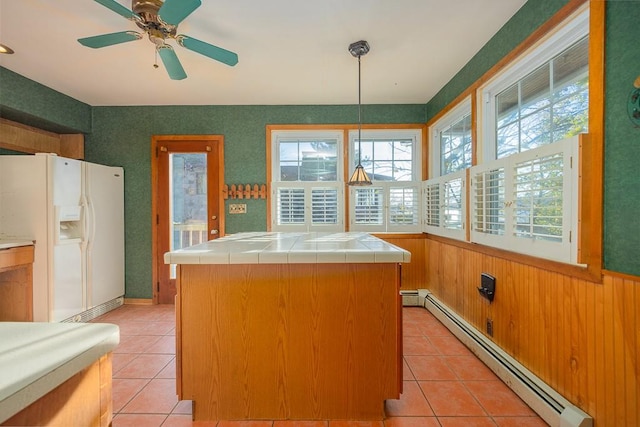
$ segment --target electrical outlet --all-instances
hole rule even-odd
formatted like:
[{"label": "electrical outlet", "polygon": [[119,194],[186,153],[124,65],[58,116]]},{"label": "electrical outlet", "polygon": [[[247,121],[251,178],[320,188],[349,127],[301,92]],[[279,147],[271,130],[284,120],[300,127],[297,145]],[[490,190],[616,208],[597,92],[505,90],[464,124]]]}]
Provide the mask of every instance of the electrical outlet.
[{"label": "electrical outlet", "polygon": [[246,212],[246,204],[230,204],[229,207],[229,214],[245,214]]},{"label": "electrical outlet", "polygon": [[487,334],[491,337],[493,337],[493,323],[492,319],[488,318],[487,317],[486,324],[486,330]]}]

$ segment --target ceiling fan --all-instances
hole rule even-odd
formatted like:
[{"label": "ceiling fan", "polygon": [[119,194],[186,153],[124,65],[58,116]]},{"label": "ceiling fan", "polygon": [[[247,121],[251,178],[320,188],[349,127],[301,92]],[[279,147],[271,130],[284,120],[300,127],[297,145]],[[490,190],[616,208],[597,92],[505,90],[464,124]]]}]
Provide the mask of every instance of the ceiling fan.
[{"label": "ceiling fan", "polygon": [[[180,46],[231,66],[237,65],[238,57],[235,53],[182,34],[177,34],[177,26],[181,22],[196,9],[201,5],[201,0],[132,0],[131,11],[115,0],[93,0],[98,3],[132,21],[148,35],[150,41],[154,43],[158,53],[170,78],[174,80],[180,80],[186,78],[187,76],[172,46],[166,43],[167,39],[174,39]],[[141,39],[144,34],[134,31],[123,31],[77,39],[80,44],[92,48],[100,48]]]}]

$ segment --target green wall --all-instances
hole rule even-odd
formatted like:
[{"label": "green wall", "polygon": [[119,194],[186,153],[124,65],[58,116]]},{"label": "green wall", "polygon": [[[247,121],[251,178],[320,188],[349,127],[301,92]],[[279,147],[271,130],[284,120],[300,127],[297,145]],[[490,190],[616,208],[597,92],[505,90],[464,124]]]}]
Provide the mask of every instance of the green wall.
[{"label": "green wall", "polygon": [[23,123],[53,132],[62,133],[85,133],[91,131],[91,106],[88,105],[13,72],[0,66],[0,116],[7,119]]},{"label": "green wall", "polygon": [[[357,106],[191,106],[129,107],[94,107],[92,133],[86,137],[85,152],[87,161],[123,166],[125,171],[126,277],[126,296],[130,298],[148,298],[152,297],[151,280],[151,183],[150,179],[151,159],[151,136],[165,134],[222,134],[225,139],[225,182],[229,184],[262,184],[266,182],[266,124],[332,124],[353,123],[357,121]],[[363,123],[424,123],[425,105],[365,105],[363,109]],[[226,233],[266,230],[266,201],[253,199],[243,201],[247,206],[247,215],[226,215]]]},{"label": "green wall", "polygon": [[627,101],[633,88],[633,82],[640,74],[640,0],[618,1],[609,2],[607,7],[605,59],[606,63],[605,78],[605,119],[604,212],[604,265],[606,269],[640,276],[640,222],[637,218],[640,210],[640,127],[634,126],[627,114]]}]

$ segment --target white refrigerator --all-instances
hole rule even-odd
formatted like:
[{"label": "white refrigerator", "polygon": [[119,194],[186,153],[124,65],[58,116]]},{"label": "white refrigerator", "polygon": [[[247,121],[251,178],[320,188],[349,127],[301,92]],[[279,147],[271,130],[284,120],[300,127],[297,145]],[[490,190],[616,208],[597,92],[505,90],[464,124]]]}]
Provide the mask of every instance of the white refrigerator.
[{"label": "white refrigerator", "polygon": [[33,268],[33,305],[34,321],[51,322],[89,320],[122,304],[124,292],[124,174],[122,168],[99,165],[49,154],[0,156],[0,238],[35,239],[35,252]]}]

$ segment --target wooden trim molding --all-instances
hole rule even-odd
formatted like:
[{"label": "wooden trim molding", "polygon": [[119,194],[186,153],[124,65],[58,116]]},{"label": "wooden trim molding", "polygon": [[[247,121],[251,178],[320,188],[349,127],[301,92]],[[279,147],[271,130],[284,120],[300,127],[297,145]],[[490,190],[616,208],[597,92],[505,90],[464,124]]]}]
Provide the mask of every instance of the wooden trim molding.
[{"label": "wooden trim molding", "polygon": [[589,60],[589,138],[581,142],[580,152],[581,170],[580,212],[579,239],[579,262],[586,264],[593,275],[600,275],[602,269],[604,178],[604,128],[605,114],[604,110],[605,70],[605,19],[606,1],[590,1],[590,9]]},{"label": "wooden trim molding", "polygon": [[154,300],[152,299],[132,298],[124,298],[124,305],[152,305],[154,304]]},{"label": "wooden trim molding", "polygon": [[[151,175],[152,191],[151,195],[152,201],[152,215],[151,219],[152,227],[152,288],[153,296],[152,303],[155,304],[159,303],[159,293],[157,287],[160,279],[159,270],[159,262],[158,245],[161,237],[158,232],[156,224],[158,216],[158,206],[161,201],[162,195],[158,194],[158,181],[159,177],[158,152],[162,143],[181,142],[188,143],[192,141],[209,141],[215,144],[219,161],[217,168],[217,188],[209,191],[217,191],[217,195],[220,205],[220,211],[218,215],[218,228],[222,237],[225,231],[224,198],[223,194],[224,178],[224,137],[221,135],[211,135],[153,135],[151,139]],[[212,164],[207,166],[211,168]]]},{"label": "wooden trim molding", "polygon": [[0,148],[32,154],[41,152],[57,154],[61,156],[76,159],[84,159],[84,134],[57,134],[4,119],[0,118]]},{"label": "wooden trim molding", "polygon": [[624,280],[628,280],[640,283],[640,276],[637,276],[629,274],[618,272],[603,269],[602,272],[603,276],[607,276],[612,278]]},{"label": "wooden trim molding", "polygon": [[594,275],[592,271],[585,267],[558,262],[497,248],[475,243],[448,238],[431,234],[427,234],[427,239],[433,241],[483,254],[492,257],[506,260],[552,272],[557,273],[587,281],[597,283],[602,283],[602,274]]}]

